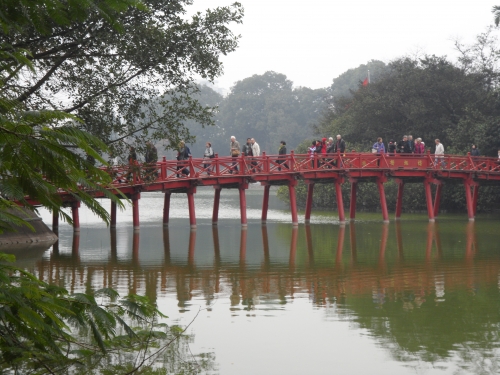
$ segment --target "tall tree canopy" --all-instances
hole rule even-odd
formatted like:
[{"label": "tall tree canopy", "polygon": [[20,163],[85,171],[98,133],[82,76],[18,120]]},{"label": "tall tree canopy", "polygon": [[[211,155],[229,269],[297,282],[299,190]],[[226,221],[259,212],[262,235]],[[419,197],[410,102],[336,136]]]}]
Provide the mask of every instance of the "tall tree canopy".
[{"label": "tall tree canopy", "polygon": [[219,125],[228,132],[227,137],[234,135],[241,141],[249,137],[254,137],[260,145],[261,149],[270,153],[276,153],[281,140],[285,140],[291,150],[304,139],[313,134],[310,125],[318,118],[324,106],[327,93],[325,89],[319,89],[315,90],[303,87],[293,88],[293,83],[283,74],[270,71],[260,75],[254,75],[241,81],[236,82],[229,94],[220,105]]},{"label": "tall tree canopy", "polygon": [[[144,0],[139,7],[126,5],[137,1],[108,2],[122,4],[117,10],[110,10],[112,22],[108,22],[100,6],[91,6],[74,12],[72,3],[83,7],[84,1],[40,3],[40,8],[49,15],[56,12],[59,17],[35,17],[31,23],[16,22],[16,26],[1,34],[0,53],[7,54],[13,49],[22,49],[23,55],[32,65],[33,71],[17,59],[4,59],[1,79],[3,94],[6,98],[20,102],[26,110],[56,110],[75,115],[83,121],[76,126],[97,136],[107,144],[117,148],[124,147],[123,142],[143,144],[142,136],[158,139],[167,139],[176,144],[179,137],[189,136],[182,124],[185,119],[192,118],[203,124],[212,124],[211,111],[189,97],[196,89],[191,82],[198,76],[211,80],[223,72],[219,56],[234,51],[239,37],[232,33],[228,26],[242,21],[243,9],[239,3],[196,14],[189,18],[185,14],[192,0]],[[37,14],[39,7],[26,8],[28,3],[3,0],[1,6],[8,5],[9,14],[23,13],[27,9],[30,15]],[[72,22],[65,22],[64,17],[68,14],[73,15]],[[58,15],[61,7],[67,11],[62,16]]]}]

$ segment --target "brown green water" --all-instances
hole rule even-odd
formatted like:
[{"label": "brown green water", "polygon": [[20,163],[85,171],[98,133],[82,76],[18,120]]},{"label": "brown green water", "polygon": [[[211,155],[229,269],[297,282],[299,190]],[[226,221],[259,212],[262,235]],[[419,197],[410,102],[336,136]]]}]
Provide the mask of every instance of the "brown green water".
[{"label": "brown green water", "polygon": [[[156,301],[172,323],[191,324],[188,330],[193,336],[192,353],[213,353],[213,374],[494,374],[500,373],[500,221],[498,217],[479,217],[475,223],[468,223],[466,214],[440,217],[435,224],[428,224],[425,215],[405,215],[401,221],[382,224],[380,214],[361,214],[355,223],[339,226],[333,214],[323,213],[313,216],[311,225],[301,225],[294,229],[289,222],[290,212],[273,200],[268,225],[260,226],[261,190],[248,192],[248,230],[240,230],[237,192],[223,191],[219,227],[212,227],[210,219],[213,191],[199,191],[196,197],[198,224],[197,231],[189,231],[185,198],[177,195],[172,201],[172,220],[168,229],[163,229],[161,222],[162,194],[152,194],[141,199],[141,229],[139,233],[132,232],[130,211],[119,213],[120,223],[113,233],[89,214],[82,213],[82,232],[76,238],[69,226],[61,226],[59,244],[43,253],[31,253],[20,260],[21,264],[44,280],[64,286],[73,292],[110,286],[121,292],[145,294]],[[51,217],[45,214],[46,223]]]}]

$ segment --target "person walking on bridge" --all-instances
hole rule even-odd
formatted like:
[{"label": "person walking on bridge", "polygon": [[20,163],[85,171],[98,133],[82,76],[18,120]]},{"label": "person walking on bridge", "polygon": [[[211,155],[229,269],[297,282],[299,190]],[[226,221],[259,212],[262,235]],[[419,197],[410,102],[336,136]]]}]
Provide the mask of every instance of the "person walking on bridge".
[{"label": "person walking on bridge", "polygon": [[281,163],[282,165],[284,163],[283,167],[287,169],[289,168],[286,162],[286,155],[287,151],[286,146],[286,142],[281,140],[278,152],[278,155],[280,155],[278,158],[277,163],[280,164],[279,168],[278,166],[278,171],[281,171]]},{"label": "person walking on bridge", "polygon": [[339,153],[340,152],[341,154],[345,152],[346,145],[344,140],[342,139],[341,135],[338,135],[336,136],[337,140],[335,144],[335,148],[334,151],[335,153]]},{"label": "person walking on bridge", "polygon": [[145,174],[146,172],[145,180],[154,180],[158,177],[158,173],[157,169],[156,164],[158,160],[158,156],[157,149],[151,141],[146,141],[145,164]]},{"label": "person walking on bridge", "polygon": [[232,157],[234,161],[232,164],[231,168],[230,173],[233,173],[233,170],[238,171],[237,160],[241,153],[240,143],[236,140],[235,136],[231,136],[230,150],[230,154]]},{"label": "person walking on bridge", "polygon": [[441,143],[439,139],[435,139],[436,148],[435,149],[435,165],[436,167],[439,162],[440,164],[442,169],[444,169],[446,165],[445,163],[444,156],[444,147],[442,143]]},{"label": "person walking on bridge", "polygon": [[[258,143],[256,142],[254,138],[252,138],[251,141],[252,145],[251,150],[252,148],[252,155],[255,157],[259,157],[260,155],[260,147]],[[258,162],[254,159],[251,164],[254,166],[253,172],[260,171],[260,167],[258,167]]]}]

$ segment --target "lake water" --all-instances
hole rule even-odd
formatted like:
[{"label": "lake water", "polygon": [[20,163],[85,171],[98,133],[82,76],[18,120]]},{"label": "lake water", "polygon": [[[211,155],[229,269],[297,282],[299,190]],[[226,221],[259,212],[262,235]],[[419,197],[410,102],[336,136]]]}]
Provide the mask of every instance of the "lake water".
[{"label": "lake water", "polygon": [[[403,215],[401,222],[382,223],[381,214],[359,214],[355,223],[340,226],[334,213],[314,212],[310,224],[292,228],[289,209],[272,195],[267,226],[260,225],[262,189],[247,190],[248,229],[242,231],[239,220],[238,190],[222,190],[218,227],[211,226],[213,190],[200,188],[195,196],[198,228],[190,231],[186,195],[172,194],[169,229],[162,228],[163,194],[143,194],[140,203],[141,230],[133,233],[131,208],[119,213],[116,231],[111,231],[84,209],[80,210],[81,234],[75,237],[69,225],[61,224],[59,244],[44,252],[20,254],[20,263],[43,280],[62,285],[74,292],[110,286],[125,294],[130,292],[149,295],[169,318],[169,322],[189,326],[188,332],[194,336],[190,346],[193,353],[212,353],[214,374],[496,374],[500,372],[500,222],[498,217],[479,217],[475,223],[468,223],[466,213],[440,217],[435,224],[428,223],[425,215]],[[44,222],[51,223],[51,214],[41,211]]]}]

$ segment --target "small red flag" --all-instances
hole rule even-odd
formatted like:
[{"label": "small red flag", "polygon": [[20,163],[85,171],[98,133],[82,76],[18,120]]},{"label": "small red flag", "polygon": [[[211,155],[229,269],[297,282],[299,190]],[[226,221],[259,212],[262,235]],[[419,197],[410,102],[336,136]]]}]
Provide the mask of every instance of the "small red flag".
[{"label": "small red flag", "polygon": [[362,86],[368,86],[369,82],[368,83],[368,78],[365,78],[362,84]]}]

